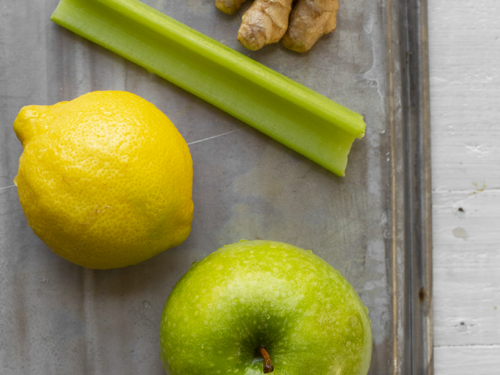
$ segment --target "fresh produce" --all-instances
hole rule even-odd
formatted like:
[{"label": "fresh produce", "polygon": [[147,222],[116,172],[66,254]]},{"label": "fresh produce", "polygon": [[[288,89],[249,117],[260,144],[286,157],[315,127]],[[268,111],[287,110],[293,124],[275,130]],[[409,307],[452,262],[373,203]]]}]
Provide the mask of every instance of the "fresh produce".
[{"label": "fresh produce", "polygon": [[[262,0],[255,0],[250,7],[244,14],[242,18],[242,22],[238,32],[238,41],[246,48],[254,51],[260,49],[266,45],[273,43],[277,43],[284,35],[288,27],[288,22],[293,0],[278,0],[274,1]],[[244,0],[217,0],[216,5],[219,10],[229,14],[233,13],[240,7]]]},{"label": "fresh produce", "polygon": [[[299,52],[307,52],[322,35],[332,32],[336,27],[337,11],[339,7],[338,0],[299,0],[291,12],[293,0],[255,0],[248,10],[244,13],[238,35],[238,39],[243,46],[251,50],[257,50],[268,44],[277,43],[280,39],[286,48]],[[245,0],[216,0],[216,7],[224,13],[233,14],[239,9]]]},{"label": "fresh produce", "polygon": [[197,32],[136,0],[62,0],[51,17],[53,21],[117,53],[209,102],[300,153],[340,176],[344,175],[349,151],[355,138],[362,138],[365,131],[365,124],[362,116],[293,81],[241,54]]},{"label": "fresh produce", "polygon": [[349,283],[331,266],[311,252],[284,243],[269,241],[245,241],[221,248],[198,263],[194,264],[175,286],[166,303],[162,316],[160,336],[162,360],[168,375],[257,374],[272,372],[277,375],[331,374],[354,375],[366,375],[370,362],[372,347],[371,327],[367,309]]},{"label": "fresh produce", "polygon": [[290,24],[287,31],[282,40],[282,44],[288,49],[303,53],[309,50],[321,36],[330,33],[336,29],[337,13],[339,6],[338,0],[300,0],[294,8],[290,16]]},{"label": "fresh produce", "polygon": [[190,233],[193,209],[192,194],[192,161],[187,144],[170,120],[152,104],[131,93],[118,91],[90,92],[72,101],[58,103],[52,106],[27,106],[22,108],[14,123],[14,130],[24,149],[19,161],[18,175],[15,179],[21,204],[29,225],[48,247],[67,260],[86,267],[101,269],[123,267],[140,262],[184,241]]}]

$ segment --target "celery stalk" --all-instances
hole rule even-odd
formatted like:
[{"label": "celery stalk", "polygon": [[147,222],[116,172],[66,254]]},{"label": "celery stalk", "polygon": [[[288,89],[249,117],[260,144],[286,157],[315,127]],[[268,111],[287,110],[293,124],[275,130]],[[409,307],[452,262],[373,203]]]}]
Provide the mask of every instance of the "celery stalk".
[{"label": "celery stalk", "polygon": [[340,176],[344,175],[348,154],[355,138],[362,138],[365,130],[363,117],[259,63],[136,0],[62,0],[52,15],[52,21],[112,51],[183,88],[259,130]]}]

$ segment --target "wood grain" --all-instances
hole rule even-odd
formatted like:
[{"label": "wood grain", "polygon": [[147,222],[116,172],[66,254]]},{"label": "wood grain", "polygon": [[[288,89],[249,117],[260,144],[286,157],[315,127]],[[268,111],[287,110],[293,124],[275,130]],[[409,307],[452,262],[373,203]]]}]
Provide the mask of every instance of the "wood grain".
[{"label": "wood grain", "polygon": [[429,34],[431,101],[433,171],[433,183],[436,188],[452,190],[465,190],[474,189],[476,184],[481,187],[492,188],[500,188],[500,21],[500,2],[493,0],[472,1],[468,0],[429,0]]},{"label": "wood grain", "polygon": [[429,0],[429,34],[432,138],[434,270],[435,369],[437,375],[500,374],[500,22],[500,3],[496,0]]},{"label": "wood grain", "polygon": [[472,191],[446,192],[434,192],[434,201],[434,298],[435,346],[458,345],[487,345],[500,344],[500,190],[486,190],[482,192]]},{"label": "wood grain", "polygon": [[500,366],[500,346],[471,346],[469,347],[437,347],[435,350],[435,374],[441,374],[468,375],[498,375]]}]

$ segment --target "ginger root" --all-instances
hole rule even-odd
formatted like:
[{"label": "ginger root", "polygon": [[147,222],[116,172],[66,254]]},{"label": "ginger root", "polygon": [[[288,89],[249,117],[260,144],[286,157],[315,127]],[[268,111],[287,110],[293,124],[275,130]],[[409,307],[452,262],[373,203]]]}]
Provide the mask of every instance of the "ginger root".
[{"label": "ginger root", "polygon": [[337,12],[339,8],[338,0],[300,0],[292,12],[290,18],[290,24],[288,29],[282,40],[282,44],[287,48],[299,52],[306,52],[311,48],[322,35],[332,32],[336,27]]},{"label": "ginger root", "polygon": [[278,42],[284,35],[288,27],[289,15],[291,10],[292,0],[255,0],[248,10],[244,14],[242,18],[242,23],[238,32],[238,40],[245,48],[256,51],[266,45]]},{"label": "ginger root", "polygon": [[245,0],[216,0],[215,4],[218,9],[223,12],[227,14],[234,14],[241,6]]},{"label": "ginger root", "polygon": [[[337,11],[339,7],[338,0],[299,0],[292,12],[292,0],[256,0],[244,14],[238,34],[238,39],[243,46],[251,50],[257,50],[268,44],[275,43],[281,40],[286,48],[299,52],[307,52],[322,35],[332,32],[336,27],[336,21]],[[216,7],[224,13],[233,14],[239,9],[245,0],[216,0]]]}]

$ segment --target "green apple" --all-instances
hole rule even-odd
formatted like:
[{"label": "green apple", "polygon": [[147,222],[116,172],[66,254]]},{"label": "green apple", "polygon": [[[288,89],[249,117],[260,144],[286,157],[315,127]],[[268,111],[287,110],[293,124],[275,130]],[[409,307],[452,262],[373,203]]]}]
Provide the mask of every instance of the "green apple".
[{"label": "green apple", "polygon": [[364,375],[368,372],[372,348],[372,337],[368,311],[350,284],[331,266],[313,253],[288,244],[270,241],[241,241],[236,244],[225,246],[193,265],[175,286],[167,301],[163,312],[160,335],[162,360],[166,371],[169,375],[260,374],[272,371],[277,375],[327,375]]}]

